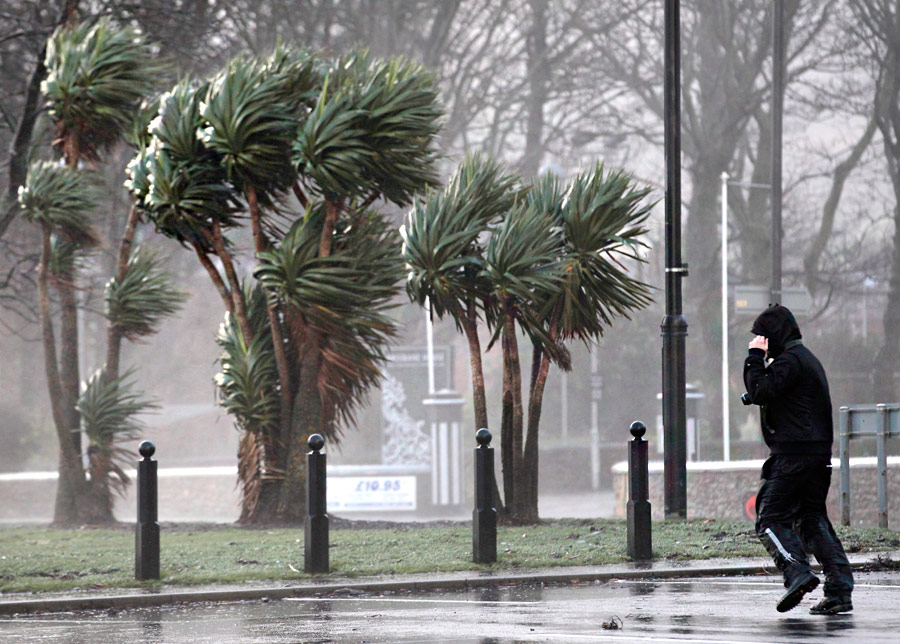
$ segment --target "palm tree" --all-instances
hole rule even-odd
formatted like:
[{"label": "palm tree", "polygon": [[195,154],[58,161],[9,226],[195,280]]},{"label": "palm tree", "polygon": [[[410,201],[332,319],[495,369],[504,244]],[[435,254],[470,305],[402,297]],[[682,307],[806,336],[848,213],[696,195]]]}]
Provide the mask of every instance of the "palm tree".
[{"label": "palm tree", "polygon": [[[517,332],[517,325],[536,332],[539,328],[536,294],[563,287],[562,263],[560,259],[562,243],[561,232],[549,215],[526,204],[517,204],[491,233],[488,243],[483,274],[490,284],[490,292],[496,303],[495,337],[500,336],[503,359],[503,391],[501,422],[501,459],[504,475],[504,492],[505,512],[509,518],[519,521],[537,520],[536,512],[531,516],[527,491],[529,481],[525,457],[527,450],[523,428],[524,418],[521,371]],[[548,339],[546,346],[549,352],[551,343]]]},{"label": "palm tree", "polygon": [[[385,218],[371,207],[379,199],[406,206],[415,192],[437,183],[432,145],[440,115],[431,76],[419,67],[399,60],[374,61],[362,52],[328,62],[301,50],[280,47],[266,59],[235,59],[209,81],[181,83],[162,99],[158,116],[150,125],[150,141],[131,164],[130,188],[159,231],[193,247],[224,300],[228,315],[218,338],[223,350],[219,397],[244,432],[238,461],[243,492],[242,522],[303,519],[303,475],[307,436],[317,432],[337,439],[366,391],[378,381],[383,345],[395,330],[385,314],[400,277],[397,243]],[[226,232],[242,224],[241,210],[248,210],[257,264],[254,274],[259,287],[241,283]],[[300,213],[292,214],[288,198],[292,193],[300,204]],[[208,256],[217,255],[223,265],[221,273]],[[271,402],[278,400],[278,419],[273,418]]]},{"label": "palm tree", "polygon": [[538,455],[538,436],[544,390],[551,360],[568,371],[568,355],[561,343],[577,338],[588,345],[598,340],[616,316],[629,317],[629,313],[650,304],[650,286],[628,275],[622,260],[643,261],[636,250],[644,245],[639,239],[647,232],[643,225],[653,205],[646,200],[651,190],[635,187],[632,177],[624,171],[605,171],[601,164],[591,170],[581,173],[564,190],[553,175],[545,176],[528,195],[527,201],[532,208],[549,216],[561,233],[562,248],[559,258],[564,278],[563,288],[558,287],[535,289],[534,296],[539,312],[537,327],[530,321],[524,327],[533,343],[532,376],[529,391],[528,419],[524,448],[525,500],[522,505],[527,520],[537,519]]},{"label": "palm tree", "polygon": [[[599,338],[615,316],[622,316],[649,303],[649,287],[629,276],[618,258],[640,260],[636,252],[651,205],[645,202],[649,191],[635,188],[630,176],[622,172],[607,172],[599,165],[564,186],[553,176],[544,176],[536,185],[522,188],[493,162],[474,157],[466,160],[442,193],[433,193],[412,208],[403,227],[403,254],[408,270],[407,293],[422,306],[429,298],[434,313],[440,317],[448,312],[468,337],[471,355],[476,416],[485,419],[483,385],[477,327],[479,314],[492,334],[491,345],[500,338],[503,357],[501,445],[506,520],[517,522],[537,521],[538,434],[544,387],[551,362],[566,370],[571,364],[564,342],[576,338],[588,343]],[[526,427],[517,331],[522,330],[533,344]]]},{"label": "palm tree", "polygon": [[[75,251],[95,247],[100,241],[90,222],[88,214],[95,206],[96,195],[88,174],[49,162],[31,164],[24,185],[20,188],[18,198],[21,211],[27,220],[38,225],[41,231],[41,258],[38,270],[37,290],[44,352],[44,366],[59,445],[59,476],[54,514],[54,523],[71,524],[79,519],[79,499],[83,498],[86,488],[86,480],[81,466],[80,423],[76,408],[78,383],[73,387],[64,381],[57,355],[57,346],[51,309],[50,284],[64,294],[74,293],[71,283],[76,270]],[[63,325],[63,334],[71,327]]]},{"label": "palm tree", "polygon": [[484,238],[488,228],[513,207],[521,192],[518,178],[506,173],[500,164],[477,155],[471,155],[464,160],[441,193],[433,193],[415,203],[401,228],[402,250],[408,273],[406,287],[409,298],[440,319],[448,314],[467,338],[472,372],[475,430],[488,426],[487,410],[478,326],[478,321],[488,304],[489,286],[481,273],[484,266]]},{"label": "palm tree", "polygon": [[[125,474],[116,465],[114,441],[134,425],[123,420],[121,433],[110,424],[110,419],[130,417],[147,404],[129,391],[119,372],[121,340],[153,333],[159,319],[175,310],[184,296],[168,288],[169,279],[154,256],[132,252],[133,238],[140,211],[132,208],[119,247],[117,271],[107,290],[107,352],[105,365],[85,385],[85,392],[79,395],[77,301],[79,255],[96,241],[88,223],[94,204],[86,195],[89,172],[81,166],[100,161],[103,153],[122,139],[133,125],[143,99],[157,79],[158,67],[152,64],[152,51],[135,29],[118,27],[106,20],[63,26],[54,33],[48,44],[45,64],[48,74],[41,87],[55,131],[54,145],[61,154],[66,169],[42,162],[32,167],[27,185],[20,192],[20,205],[42,228],[44,252],[38,279],[44,337],[47,377],[62,449],[55,521],[60,523],[113,521],[110,471]],[[56,262],[55,285],[61,301],[59,364],[55,347],[48,290],[54,235],[71,238],[73,226],[63,227],[63,212],[73,223],[76,211],[82,234],[66,249],[68,260]],[[80,466],[80,427],[84,427],[91,442],[89,447],[91,479],[88,485]],[[86,409],[95,420],[85,425],[80,416]],[[65,208],[48,207],[41,211],[41,204],[65,204]],[[106,411],[100,413],[97,406],[102,403]]]}]

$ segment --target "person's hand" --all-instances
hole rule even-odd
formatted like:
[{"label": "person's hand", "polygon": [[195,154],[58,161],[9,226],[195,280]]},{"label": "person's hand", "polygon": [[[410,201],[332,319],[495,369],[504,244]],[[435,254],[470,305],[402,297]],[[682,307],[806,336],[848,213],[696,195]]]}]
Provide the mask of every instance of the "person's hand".
[{"label": "person's hand", "polygon": [[768,340],[765,336],[761,336],[757,335],[749,344],[749,349],[761,349],[767,352],[768,348]]}]

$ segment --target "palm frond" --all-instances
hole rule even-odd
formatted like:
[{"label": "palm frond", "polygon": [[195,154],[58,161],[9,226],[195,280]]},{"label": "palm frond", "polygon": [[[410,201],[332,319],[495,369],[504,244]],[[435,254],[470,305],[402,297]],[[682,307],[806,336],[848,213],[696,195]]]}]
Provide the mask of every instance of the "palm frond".
[{"label": "palm frond", "polygon": [[149,146],[152,136],[150,130],[150,125],[159,113],[160,97],[157,96],[151,99],[144,99],[141,103],[135,116],[131,123],[130,127],[124,134],[124,138],[130,145],[139,150],[143,150]]},{"label": "palm frond", "polygon": [[82,391],[76,406],[81,415],[82,427],[89,440],[90,468],[92,484],[97,485],[105,503],[112,504],[112,492],[124,496],[129,480],[124,467],[131,464],[134,454],[133,449],[126,449],[125,445],[135,442],[144,424],[136,416],[159,407],[154,401],[145,398],[139,393],[132,391],[133,383],[129,381],[135,371],[130,370],[120,377],[107,382],[101,367],[82,386]]},{"label": "palm frond", "polygon": [[400,275],[400,259],[389,254],[397,249],[398,241],[387,225],[380,229],[374,222],[381,222],[381,216],[371,212],[352,227],[344,223],[336,232],[334,248],[330,257],[318,258],[318,228],[310,217],[298,220],[277,249],[259,254],[263,262],[256,268],[255,275],[269,292],[276,294],[278,298],[301,310],[314,326],[320,321],[323,326],[333,324],[336,318],[364,320],[368,314],[374,316],[395,293]]},{"label": "palm frond", "polygon": [[174,276],[163,268],[163,262],[158,256],[142,247],[138,247],[129,258],[126,270],[122,280],[114,278],[107,283],[105,291],[106,315],[110,322],[121,330],[125,337],[132,340],[155,333],[161,320],[177,311],[188,297],[186,293],[173,287]]},{"label": "palm frond", "polygon": [[144,215],[149,214],[146,202],[150,189],[150,172],[151,150],[148,146],[139,149],[126,166],[126,178],[123,185],[130,194],[134,204]]},{"label": "palm frond", "polygon": [[600,164],[575,178],[566,192],[562,205],[557,214],[565,241],[565,288],[546,293],[544,313],[561,308],[560,338],[599,338],[616,316],[628,317],[630,312],[645,307],[651,300],[648,285],[628,275],[617,256],[635,261],[643,261],[636,251],[643,243],[640,237],[646,233],[644,226],[653,204],[647,201],[650,190],[635,187],[632,177],[623,171],[606,171]]},{"label": "palm frond", "polygon": [[356,197],[366,194],[369,187],[365,181],[363,170],[370,163],[373,152],[365,141],[366,133],[361,127],[361,115],[350,98],[342,94],[330,96],[323,90],[318,102],[292,147],[294,163],[300,176],[311,191],[330,197],[344,195]]},{"label": "palm frond", "polygon": [[51,248],[48,273],[53,279],[62,281],[71,280],[71,276],[83,265],[83,254],[79,252],[80,249],[78,245],[53,234],[51,237]]},{"label": "palm frond", "polygon": [[100,241],[99,235],[90,221],[90,214],[96,206],[97,189],[93,176],[88,173],[47,161],[37,161],[30,165],[24,185],[19,188],[18,201],[23,214],[29,221],[46,224],[62,238],[85,248],[99,245]]},{"label": "palm frond", "polygon": [[50,115],[55,124],[58,140],[75,137],[80,153],[87,158],[96,159],[99,151],[112,145],[131,125],[142,99],[152,89],[161,67],[154,62],[151,49],[136,28],[116,26],[107,18],[93,24],[86,22],[57,29],[48,42],[45,60],[47,75],[42,84],[42,92],[46,96]]},{"label": "palm frond", "polygon": [[[308,216],[294,225],[278,248],[259,254],[263,263],[256,268],[255,275],[268,292],[282,301],[304,318],[306,328],[313,330],[322,339],[321,352],[322,359],[318,387],[326,414],[335,409],[334,421],[343,425],[352,423],[354,411],[368,390],[378,382],[384,357],[383,347],[395,334],[396,326],[386,312],[394,306],[393,297],[398,292],[401,267],[398,250],[399,241],[381,214],[366,212],[352,227],[343,222],[337,227],[332,254],[325,258],[318,258],[318,228],[315,213],[311,211]],[[293,346],[303,346],[302,338],[295,338]]]},{"label": "palm frond", "polygon": [[320,61],[317,55],[306,50],[286,45],[279,42],[270,56],[257,62],[265,75],[271,77],[277,88],[276,100],[287,106],[291,114],[301,122],[314,104],[322,83],[322,74],[320,68]]},{"label": "palm frond", "polygon": [[545,173],[531,188],[526,197],[526,203],[538,212],[543,213],[553,221],[560,222],[564,203],[566,199],[565,186],[561,185],[557,175],[553,173]]},{"label": "palm frond", "polygon": [[365,53],[357,52],[335,61],[327,73],[317,102],[293,147],[294,164],[310,190],[319,194],[353,197],[377,194],[399,205],[409,204],[415,193],[439,184],[435,166],[437,156],[433,146],[441,116],[434,79],[424,68],[399,59],[373,63]]},{"label": "palm frond", "polygon": [[396,58],[381,63],[373,69],[359,99],[359,104],[366,117],[365,129],[371,133],[370,146],[379,153],[374,158],[371,167],[367,168],[376,191],[395,204],[404,205],[409,203],[413,195],[427,187],[439,186],[439,180],[435,166],[438,158],[432,142],[439,132],[442,113],[438,101],[438,92],[435,77],[422,66]]},{"label": "palm frond", "polygon": [[218,391],[218,402],[236,421],[239,427],[245,431],[265,435],[277,434],[280,409],[278,386],[278,375],[274,355],[271,332],[267,324],[265,295],[260,287],[244,291],[250,323],[255,335],[253,341],[248,345],[236,320],[228,313],[220,327],[215,341],[223,350],[220,359],[220,370],[214,378]]},{"label": "palm frond", "polygon": [[237,226],[240,203],[234,189],[225,182],[221,168],[207,164],[175,163],[165,152],[149,155],[149,188],[143,203],[145,211],[159,232],[183,243],[195,243],[211,252],[210,231],[215,220],[224,228]]},{"label": "palm frond", "polygon": [[77,408],[81,415],[83,428],[93,444],[99,445],[124,435],[132,435],[143,427],[142,423],[138,420],[137,415],[159,407],[154,401],[144,398],[142,394],[132,391],[133,383],[131,379],[135,370],[130,370],[120,377],[106,383],[103,368],[94,372],[82,386],[82,391],[77,404]]},{"label": "palm frond", "polygon": [[493,292],[501,300],[511,298],[519,309],[533,305],[536,293],[549,291],[560,286],[563,280],[563,267],[560,261],[562,242],[560,227],[545,214],[523,204],[519,204],[510,211],[493,231],[487,245],[483,275],[490,281]]},{"label": "palm frond", "polygon": [[424,306],[425,298],[429,299],[432,312],[440,318],[449,311],[459,325],[458,317],[465,309],[464,302],[485,297],[485,283],[479,276],[484,260],[483,237],[491,223],[513,208],[521,192],[517,177],[506,173],[502,165],[476,155],[470,155],[462,163],[441,193],[431,192],[413,205],[400,232],[403,241],[402,252],[408,273],[406,287],[410,299]]},{"label": "palm frond", "polygon": [[211,83],[200,112],[204,123],[197,135],[205,147],[215,152],[225,170],[226,178],[241,190],[246,182],[256,187],[260,198],[271,202],[277,194],[283,191],[293,183],[294,171],[290,163],[290,149],[298,126],[289,106],[280,100],[285,97],[286,86],[275,74],[267,73],[267,68],[238,58],[232,61]]},{"label": "palm frond", "polygon": [[197,82],[185,78],[160,97],[158,112],[148,125],[148,132],[151,136],[151,143],[154,152],[165,152],[175,164],[205,162],[210,164],[218,160],[216,156],[207,150],[197,135],[198,129],[202,127],[201,106],[209,88],[209,82]]},{"label": "palm frond", "polygon": [[206,147],[196,134],[202,125],[201,104],[209,83],[195,83],[185,79],[162,96],[158,114],[149,125],[150,145],[133,160],[129,170],[128,186],[137,202],[159,232],[182,243],[198,244],[211,253],[210,231],[215,220],[224,228],[236,226],[241,205],[237,192],[228,182],[218,154]]}]

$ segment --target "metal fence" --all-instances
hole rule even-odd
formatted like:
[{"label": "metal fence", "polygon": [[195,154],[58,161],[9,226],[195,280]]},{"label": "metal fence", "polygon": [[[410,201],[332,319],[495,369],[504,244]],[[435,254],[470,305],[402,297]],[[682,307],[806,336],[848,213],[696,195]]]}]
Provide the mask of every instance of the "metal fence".
[{"label": "metal fence", "polygon": [[848,406],[840,407],[839,427],[841,512],[842,525],[850,526],[850,440],[857,438],[876,438],[877,491],[879,516],[878,523],[881,528],[888,528],[888,487],[886,441],[890,437],[900,437],[900,403]]}]

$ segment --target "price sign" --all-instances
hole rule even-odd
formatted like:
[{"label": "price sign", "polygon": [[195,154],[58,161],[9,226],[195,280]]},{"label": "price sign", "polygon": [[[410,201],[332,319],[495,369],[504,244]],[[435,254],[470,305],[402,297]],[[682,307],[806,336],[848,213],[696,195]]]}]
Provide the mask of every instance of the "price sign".
[{"label": "price sign", "polygon": [[327,506],[329,512],[348,511],[416,510],[416,476],[342,476],[340,477],[329,477],[327,481]]}]

